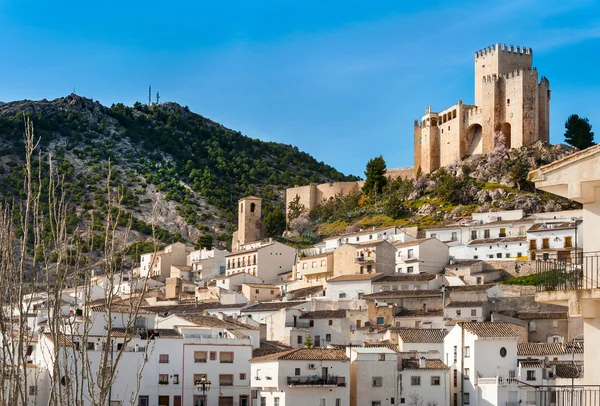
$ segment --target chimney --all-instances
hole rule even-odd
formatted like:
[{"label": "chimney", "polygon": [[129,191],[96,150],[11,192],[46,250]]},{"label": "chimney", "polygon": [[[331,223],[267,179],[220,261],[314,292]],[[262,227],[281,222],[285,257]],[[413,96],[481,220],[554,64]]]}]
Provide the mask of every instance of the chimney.
[{"label": "chimney", "polygon": [[425,367],[426,362],[426,358],[423,356],[422,356],[419,361],[419,367],[420,369],[424,369]]}]

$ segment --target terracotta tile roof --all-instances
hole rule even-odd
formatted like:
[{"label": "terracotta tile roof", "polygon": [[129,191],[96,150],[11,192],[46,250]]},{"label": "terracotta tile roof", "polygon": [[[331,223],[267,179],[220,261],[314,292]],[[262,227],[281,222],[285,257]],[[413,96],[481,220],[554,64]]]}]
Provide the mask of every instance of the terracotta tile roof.
[{"label": "terracotta tile roof", "polygon": [[346,310],[322,310],[320,311],[316,311],[306,312],[299,316],[300,319],[323,319],[346,318]]},{"label": "terracotta tile roof", "polygon": [[511,325],[507,323],[491,322],[467,322],[465,323],[459,323],[465,330],[479,337],[496,338],[504,338],[513,337],[517,338],[518,334],[510,327]]},{"label": "terracotta tile roof", "polygon": [[303,361],[319,361],[323,360],[332,361],[350,361],[344,350],[334,349],[301,348],[288,351],[281,352],[259,357],[251,358],[250,362],[271,361],[279,360],[278,361],[298,360]]},{"label": "terracotta tile roof", "polygon": [[253,252],[257,252],[258,250],[263,248],[274,244],[274,242],[272,242],[260,246],[255,248],[233,252],[225,255],[226,259],[228,257],[232,257],[244,254],[252,253]]},{"label": "terracotta tile roof", "polygon": [[473,240],[467,244],[470,245],[476,245],[495,244],[506,243],[519,242],[523,242],[527,241],[527,236],[517,236],[515,237],[492,238],[490,238]]},{"label": "terracotta tile roof", "polygon": [[393,243],[393,244],[396,248],[400,248],[410,246],[417,245],[427,240],[429,240],[434,238],[436,237],[430,237],[428,238],[421,238],[407,241],[403,242],[399,241]]},{"label": "terracotta tile roof", "polygon": [[496,283],[490,283],[492,284],[470,285],[452,286],[448,286],[447,285],[446,290],[452,292],[462,292],[481,291],[485,291],[497,285]]},{"label": "terracotta tile roof", "polygon": [[527,231],[530,232],[551,232],[556,230],[575,229],[576,223],[574,222],[549,222],[545,223],[537,223],[532,225]]},{"label": "terracotta tile roof", "polygon": [[536,320],[547,319],[551,320],[556,319],[568,319],[568,312],[520,312],[515,317],[522,320]]},{"label": "terracotta tile roof", "polygon": [[317,285],[288,291],[287,294],[293,296],[293,298],[298,299],[302,299],[315,294],[322,292],[325,288],[321,285]]},{"label": "terracotta tile roof", "polygon": [[471,301],[473,302],[465,301],[454,301],[446,305],[446,308],[462,308],[475,307],[479,307],[483,306],[486,302],[480,301]]},{"label": "terracotta tile roof", "polygon": [[448,331],[444,329],[429,329],[407,328],[390,328],[390,330],[398,334],[399,338],[401,338],[404,343],[443,343],[444,337],[447,335]]},{"label": "terracotta tile roof", "polygon": [[[371,234],[377,233],[384,230],[391,230],[393,229],[394,231],[398,230],[403,231],[398,228],[399,227],[390,226],[386,226],[388,227],[373,228],[375,229],[357,231],[357,232],[342,234],[338,236],[337,238],[344,238],[354,236],[366,235]],[[333,237],[325,239],[328,240],[335,239],[336,237]]]},{"label": "terracotta tile roof", "polygon": [[520,356],[539,356],[556,355],[567,354],[566,350],[563,344],[557,343],[534,343],[529,342],[525,343],[518,343],[517,348],[517,354]]},{"label": "terracotta tile roof", "polygon": [[478,260],[454,260],[453,263],[450,264],[445,267],[450,268],[453,266],[469,266],[478,263],[482,262],[483,261],[476,259]]},{"label": "terracotta tile roof", "polygon": [[170,305],[162,306],[144,306],[144,310],[145,310],[153,314],[158,314],[162,316],[167,312],[167,315],[174,314],[203,314],[206,310],[221,309],[240,309],[248,305],[246,304],[229,304],[225,305],[217,302],[201,302],[197,304],[193,303],[187,304]]},{"label": "terracotta tile roof", "polygon": [[556,367],[556,377],[561,378],[576,378],[583,377],[583,373],[580,371],[583,367],[583,362],[576,361],[574,366],[572,361],[552,361],[548,364]]},{"label": "terracotta tile roof", "polygon": [[386,243],[387,241],[383,239],[379,239],[377,240],[373,240],[361,242],[348,242],[347,244],[355,246],[364,247],[379,245],[379,244]]},{"label": "terracotta tile roof", "polygon": [[329,279],[328,278],[327,283],[345,282],[370,280],[374,281],[384,276],[384,273],[368,273],[366,274],[361,274],[343,275]]},{"label": "terracotta tile roof", "polygon": [[439,359],[425,359],[425,368],[420,368],[420,359],[402,359],[402,369],[413,370],[419,369],[438,370],[447,370],[450,368]]},{"label": "terracotta tile roof", "polygon": [[191,266],[183,265],[172,265],[172,267],[173,267],[180,270],[185,271],[192,271],[193,268]]},{"label": "terracotta tile roof", "polygon": [[519,362],[520,366],[526,368],[543,368],[543,362],[538,360],[522,360],[520,361]]},{"label": "terracotta tile roof", "polygon": [[160,337],[161,338],[175,338],[182,339],[183,337],[177,330],[173,329],[156,329],[152,331],[154,331],[156,336]]},{"label": "terracotta tile roof", "polygon": [[[120,313],[135,314],[135,307],[128,304],[113,304],[110,309],[113,313]],[[94,312],[106,312],[107,308],[104,304],[99,306],[94,306],[90,308]],[[140,306],[138,310],[138,314],[155,314],[150,311],[145,307]]]},{"label": "terracotta tile roof", "polygon": [[443,309],[429,309],[425,310],[421,309],[413,310],[403,308],[396,313],[394,317],[398,318],[407,317],[405,318],[412,317],[443,317]]},{"label": "terracotta tile roof", "polygon": [[433,280],[437,277],[435,275],[427,274],[396,274],[392,275],[381,277],[383,278],[377,280],[376,283],[395,282],[424,282]]},{"label": "terracotta tile roof", "polygon": [[279,301],[277,302],[260,302],[250,306],[248,306],[242,309],[241,312],[246,312],[269,311],[276,311],[284,308],[288,308],[304,304],[310,304],[306,301]]},{"label": "terracotta tile roof", "polygon": [[134,330],[123,328],[114,328],[114,326],[111,330],[111,337],[120,338],[140,337],[139,336]]},{"label": "terracotta tile roof", "polygon": [[279,290],[279,286],[272,285],[270,284],[252,283],[243,283],[243,285],[246,285],[254,288],[271,289]]},{"label": "terracotta tile roof", "polygon": [[433,290],[392,290],[374,293],[369,294],[361,296],[364,299],[379,299],[399,297],[421,297],[425,296],[434,297],[441,297],[442,293],[438,288]]},{"label": "terracotta tile roof", "polygon": [[[58,346],[63,347],[73,347],[74,345],[73,343],[66,335],[62,334],[58,334],[57,336]],[[46,338],[52,342],[55,343],[54,339],[53,334],[49,333],[44,333],[45,338]]]}]

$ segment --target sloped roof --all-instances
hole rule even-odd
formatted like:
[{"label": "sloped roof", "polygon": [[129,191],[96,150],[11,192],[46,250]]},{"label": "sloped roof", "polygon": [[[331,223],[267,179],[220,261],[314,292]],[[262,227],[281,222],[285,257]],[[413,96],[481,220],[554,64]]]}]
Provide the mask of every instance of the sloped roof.
[{"label": "sloped roof", "polygon": [[572,361],[552,361],[548,364],[556,367],[556,377],[563,378],[576,378],[583,377],[583,373],[581,373],[581,368],[583,367],[583,363],[579,361],[576,361],[574,366]]},{"label": "sloped roof", "polygon": [[284,308],[288,308],[304,304],[310,303],[306,301],[277,301],[275,302],[259,302],[254,305],[245,307],[240,311],[243,312],[270,311],[276,311]]},{"label": "sloped roof", "polygon": [[383,276],[383,273],[369,273],[365,274],[361,274],[343,275],[329,279],[328,278],[327,283],[345,282],[358,281],[372,280],[374,281]]},{"label": "sloped roof", "polygon": [[439,359],[425,359],[425,368],[420,368],[420,359],[402,359],[402,369],[413,370],[418,369],[441,370],[447,370],[450,368]]},{"label": "sloped roof", "polygon": [[448,331],[444,329],[430,329],[408,328],[392,328],[389,330],[396,332],[401,339],[405,343],[443,343],[444,337],[447,335]]},{"label": "sloped roof", "polygon": [[568,312],[520,312],[515,317],[522,320],[533,320],[550,319],[548,320],[557,319],[568,319]]},{"label": "sloped roof", "polygon": [[441,296],[442,292],[438,289],[431,290],[390,290],[368,294],[361,297],[364,299],[372,299],[402,297],[411,297],[434,296]]},{"label": "sloped roof", "polygon": [[573,229],[576,227],[576,223],[567,221],[565,222],[556,222],[536,223],[531,226],[528,230],[528,232],[551,232],[557,230]]},{"label": "sloped roof", "polygon": [[473,240],[467,244],[470,245],[476,245],[493,244],[508,243],[519,242],[523,242],[527,241],[527,236],[518,236],[514,237],[491,238]]},{"label": "sloped roof", "polygon": [[298,360],[305,361],[319,361],[323,360],[334,361],[350,361],[344,350],[336,349],[299,348],[293,350],[281,352],[253,358],[250,360],[251,362],[270,361],[294,361]]},{"label": "sloped roof", "polygon": [[251,326],[243,323],[232,321],[226,320],[222,320],[214,316],[188,315],[176,315],[179,317],[199,327],[213,327],[229,329],[241,328],[243,329],[258,330],[258,327]]},{"label": "sloped roof", "polygon": [[517,348],[517,354],[520,356],[529,356],[533,355],[536,356],[559,355],[567,353],[563,344],[559,343],[535,343],[527,342],[525,343],[518,343]]},{"label": "sloped roof", "polygon": [[447,290],[451,292],[462,292],[481,291],[485,291],[495,286],[497,286],[497,283],[490,283],[492,284],[471,285],[449,286],[446,287],[446,291]]},{"label": "sloped roof", "polygon": [[288,291],[287,294],[292,296],[296,299],[300,299],[305,298],[311,295],[321,292],[325,289],[324,287],[320,285],[315,285],[317,286],[313,286],[292,290]]},{"label": "sloped roof", "polygon": [[425,310],[421,309],[411,310],[404,308],[401,309],[393,316],[397,318],[408,317],[443,317],[443,309],[427,309]]},{"label": "sloped roof", "polygon": [[437,276],[430,274],[396,274],[392,275],[384,276],[376,281],[376,283],[395,282],[424,282],[434,280]]},{"label": "sloped roof", "polygon": [[346,318],[346,310],[322,310],[316,311],[306,312],[299,316],[300,319],[323,319]]},{"label": "sloped roof", "polygon": [[[135,307],[128,304],[114,304],[110,307],[110,311],[116,313],[120,313],[135,314]],[[94,306],[90,308],[94,312],[107,312],[108,310],[106,305],[102,305],[98,306]],[[145,307],[139,306],[137,313],[140,314],[154,314],[154,312],[150,311]]]},{"label": "sloped roof", "polygon": [[480,301],[453,301],[446,305],[446,308],[462,308],[475,307],[479,307],[483,306],[486,302]]},{"label": "sloped roof", "polygon": [[393,244],[396,248],[400,248],[415,245],[417,245],[427,240],[433,239],[436,237],[430,237],[428,238],[422,238],[401,242],[402,241],[394,242]]},{"label": "sloped roof", "polygon": [[52,334],[50,333],[44,333],[44,335],[47,339],[61,347],[72,347],[74,346],[73,342],[64,334],[60,333],[56,336],[58,343],[56,343]]},{"label": "sloped roof", "polygon": [[469,322],[465,323],[459,323],[465,330],[479,337],[494,338],[507,338],[518,337],[518,334],[512,329],[510,324],[506,323],[494,322]]},{"label": "sloped roof", "polygon": [[530,368],[543,368],[543,362],[538,360],[520,360],[519,363],[521,367]]}]

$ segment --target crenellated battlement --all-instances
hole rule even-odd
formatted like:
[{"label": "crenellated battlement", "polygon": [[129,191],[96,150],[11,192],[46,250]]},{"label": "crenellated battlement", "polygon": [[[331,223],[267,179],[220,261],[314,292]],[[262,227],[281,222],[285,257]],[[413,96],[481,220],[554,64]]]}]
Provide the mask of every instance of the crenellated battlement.
[{"label": "crenellated battlement", "polygon": [[538,69],[534,67],[530,69],[528,68],[516,69],[513,71],[506,74],[502,75],[504,79],[510,79],[516,77],[528,75],[532,75],[536,74],[537,70]]},{"label": "crenellated battlement", "polygon": [[496,43],[496,44],[487,47],[482,49],[475,52],[475,59],[497,52],[504,52],[523,55],[528,55],[532,56],[533,52],[531,47],[519,46]]}]

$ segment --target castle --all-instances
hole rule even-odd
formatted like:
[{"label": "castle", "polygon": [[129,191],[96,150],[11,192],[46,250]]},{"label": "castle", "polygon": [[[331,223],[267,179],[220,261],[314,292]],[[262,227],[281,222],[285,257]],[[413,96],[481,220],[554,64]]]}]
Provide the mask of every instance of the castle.
[{"label": "castle", "polygon": [[549,109],[550,91],[548,78],[542,77],[538,83],[538,70],[532,67],[532,49],[497,44],[475,52],[475,105],[469,105],[462,102],[436,113],[428,107],[424,116],[414,122],[414,174],[420,169],[424,173],[429,173],[437,168],[449,165],[466,156],[491,152],[494,148],[494,132],[501,131],[504,135],[506,147],[513,148],[529,145],[540,140],[549,142]]}]

